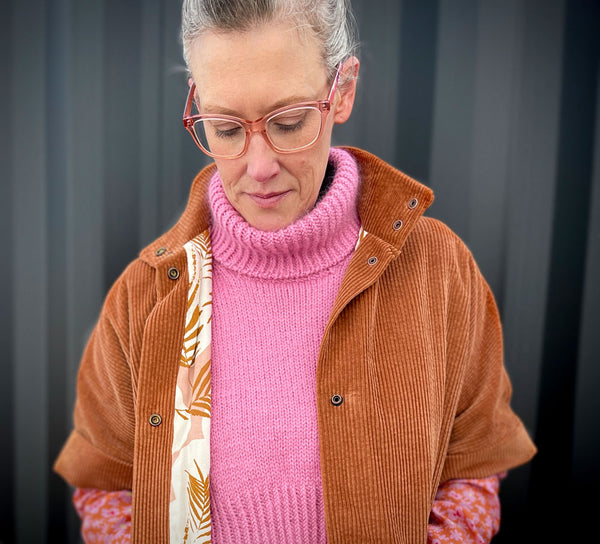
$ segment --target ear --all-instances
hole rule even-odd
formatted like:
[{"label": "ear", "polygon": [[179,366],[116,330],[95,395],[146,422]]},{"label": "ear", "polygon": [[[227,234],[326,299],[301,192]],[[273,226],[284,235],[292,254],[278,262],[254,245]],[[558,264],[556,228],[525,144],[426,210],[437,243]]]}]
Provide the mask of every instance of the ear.
[{"label": "ear", "polygon": [[347,59],[342,67],[340,77],[341,84],[338,87],[336,94],[338,98],[334,107],[334,122],[340,124],[347,121],[352,111],[356,93],[357,80],[360,64],[358,59],[354,56]]},{"label": "ear", "polygon": [[193,79],[194,78],[190,77],[188,79],[188,87],[191,87],[193,83]]}]

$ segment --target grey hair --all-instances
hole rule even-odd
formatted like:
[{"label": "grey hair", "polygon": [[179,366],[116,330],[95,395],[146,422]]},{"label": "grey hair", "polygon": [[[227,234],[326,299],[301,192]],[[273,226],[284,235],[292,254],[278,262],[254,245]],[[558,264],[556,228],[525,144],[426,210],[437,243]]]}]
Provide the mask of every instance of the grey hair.
[{"label": "grey hair", "polygon": [[288,21],[300,28],[310,28],[320,44],[324,63],[331,78],[339,63],[358,53],[358,35],[356,23],[349,0],[183,0],[181,34],[184,59],[189,68],[189,51],[191,43],[205,31],[247,31],[261,24],[277,20]]}]

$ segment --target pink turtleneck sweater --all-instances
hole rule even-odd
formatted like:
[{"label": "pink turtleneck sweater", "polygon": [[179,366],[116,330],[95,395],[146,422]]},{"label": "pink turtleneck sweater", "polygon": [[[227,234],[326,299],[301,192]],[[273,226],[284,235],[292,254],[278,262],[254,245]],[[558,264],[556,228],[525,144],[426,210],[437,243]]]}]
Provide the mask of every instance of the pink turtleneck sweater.
[{"label": "pink turtleneck sweater", "polygon": [[316,401],[316,367],[321,338],[343,276],[356,244],[360,227],[356,204],[359,177],[354,159],[344,151],[333,149],[329,158],[335,167],[335,177],[328,192],[311,212],[283,230],[272,232],[260,231],[250,226],[233,208],[225,196],[219,177],[213,178],[209,190],[213,218],[211,232],[213,255],[213,301],[211,381],[212,385],[211,441],[211,506],[214,543],[260,542],[265,543],[300,542],[325,543],[326,538],[319,459]]},{"label": "pink turtleneck sweater", "polygon": [[[260,231],[249,226],[227,200],[218,175],[213,178],[209,189],[212,217],[213,276],[211,461],[211,487],[212,541],[216,544],[262,543],[325,544],[326,536],[319,459],[316,404],[316,367],[320,341],[341,280],[356,245],[360,224],[356,208],[359,177],[354,159],[343,150],[331,148],[330,159],[336,173],[328,191],[311,212],[283,230],[275,232]],[[499,526],[498,476],[483,479],[453,480],[441,485],[432,508],[428,533],[428,544],[488,543]],[[130,537],[131,491],[109,492],[91,489],[77,489],[73,500],[82,520],[82,533],[86,543],[129,543]]]}]

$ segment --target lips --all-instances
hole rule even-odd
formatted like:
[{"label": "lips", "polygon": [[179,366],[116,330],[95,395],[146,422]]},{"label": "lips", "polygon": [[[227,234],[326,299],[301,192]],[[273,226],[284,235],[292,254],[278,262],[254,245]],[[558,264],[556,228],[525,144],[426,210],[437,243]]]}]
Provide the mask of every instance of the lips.
[{"label": "lips", "polygon": [[284,191],[282,192],[272,192],[263,194],[261,193],[246,193],[252,199],[254,203],[263,208],[271,208],[277,205],[290,191]]},{"label": "lips", "polygon": [[270,192],[272,193],[262,194],[255,193],[251,195],[262,199],[267,199],[279,196],[285,193],[286,192]]}]

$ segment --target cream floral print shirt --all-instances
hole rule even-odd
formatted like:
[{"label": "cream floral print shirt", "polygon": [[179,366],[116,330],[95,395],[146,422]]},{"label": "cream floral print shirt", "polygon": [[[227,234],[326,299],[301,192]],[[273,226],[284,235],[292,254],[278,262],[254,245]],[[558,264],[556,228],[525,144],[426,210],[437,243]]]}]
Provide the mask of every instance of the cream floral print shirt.
[{"label": "cream floral print shirt", "polygon": [[210,467],[209,448],[210,422],[210,385],[212,294],[212,255],[208,229],[184,245],[187,259],[189,283],[185,330],[178,374],[175,401],[174,434],[172,453],[171,497],[170,506],[170,541],[180,543],[209,543],[211,539],[211,527],[209,493],[209,471]]}]

